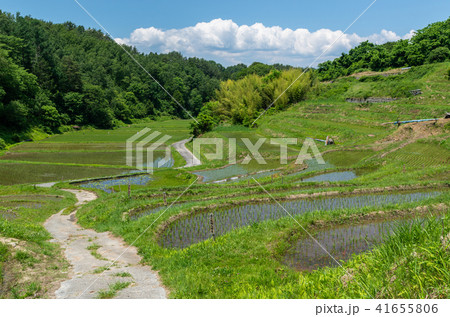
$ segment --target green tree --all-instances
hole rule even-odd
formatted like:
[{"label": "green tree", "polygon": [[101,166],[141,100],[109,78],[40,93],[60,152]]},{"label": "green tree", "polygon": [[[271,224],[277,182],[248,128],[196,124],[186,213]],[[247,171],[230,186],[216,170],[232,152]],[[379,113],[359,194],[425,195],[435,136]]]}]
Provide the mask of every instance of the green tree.
[{"label": "green tree", "polygon": [[213,118],[212,108],[217,107],[217,102],[209,102],[202,108],[200,113],[197,117],[197,122],[191,122],[191,133],[195,138],[203,134],[212,130],[218,123],[217,119]]},{"label": "green tree", "polygon": [[0,139],[0,150],[1,150],[5,149],[7,145],[5,141],[1,138]]},{"label": "green tree", "polygon": [[61,116],[58,111],[54,106],[46,105],[48,106],[42,106],[41,108],[41,112],[42,122],[43,122],[45,126],[52,128],[50,129],[55,129],[61,126]]},{"label": "green tree", "polygon": [[450,49],[447,47],[440,47],[436,48],[430,52],[427,58],[427,62],[430,63],[443,62],[450,58]]}]

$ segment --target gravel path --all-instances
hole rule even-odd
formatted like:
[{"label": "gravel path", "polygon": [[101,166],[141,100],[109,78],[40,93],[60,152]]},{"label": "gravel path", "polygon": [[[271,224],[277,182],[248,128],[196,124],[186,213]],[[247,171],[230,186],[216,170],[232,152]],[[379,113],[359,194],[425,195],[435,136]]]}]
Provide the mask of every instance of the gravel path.
[{"label": "gravel path", "polygon": [[186,139],[181,141],[171,144],[180,154],[185,160],[187,164],[183,167],[189,167],[201,165],[201,164],[200,160],[196,157],[186,148],[185,144],[190,141],[190,139]]},{"label": "gravel path", "polygon": [[[128,247],[123,240],[108,232],[100,233],[90,229],[83,229],[76,222],[75,211],[68,215],[63,215],[61,211],[48,219],[44,225],[54,238],[53,242],[58,242],[65,250],[65,255],[72,266],[70,279],[61,283],[61,287],[55,292],[55,298],[97,298],[100,290],[108,290],[110,285],[120,282],[130,282],[129,286],[117,292],[115,298],[152,298],[161,299],[167,297],[167,293],[159,281],[157,273],[153,271],[147,266],[140,265],[141,258],[138,254],[135,247]],[[98,198],[94,193],[82,190],[65,190],[76,195],[78,200],[76,207]],[[102,272],[102,268],[109,267],[116,259],[116,261],[109,269]]]}]

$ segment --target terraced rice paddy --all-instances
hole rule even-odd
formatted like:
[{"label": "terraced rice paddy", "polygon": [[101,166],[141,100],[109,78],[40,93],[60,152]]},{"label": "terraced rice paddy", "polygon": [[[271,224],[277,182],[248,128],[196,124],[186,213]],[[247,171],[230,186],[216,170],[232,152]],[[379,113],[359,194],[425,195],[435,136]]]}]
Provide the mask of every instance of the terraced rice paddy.
[{"label": "terraced rice paddy", "polygon": [[[189,135],[189,120],[167,120],[165,121],[151,121],[122,127],[112,130],[90,129],[69,132],[52,136],[38,142],[25,142],[14,146],[0,155],[0,185],[8,185],[32,183],[43,183],[120,175],[125,172],[129,173],[132,169],[126,166],[126,141],[131,137],[139,133],[143,128],[149,128],[162,134],[172,136],[164,145],[168,146],[174,142],[184,139]],[[153,165],[155,166],[166,155],[162,145],[154,153]],[[177,155],[161,167],[173,167]]]},{"label": "terraced rice paddy", "polygon": [[331,182],[342,181],[346,181],[354,179],[358,177],[355,172],[351,171],[345,171],[343,172],[335,172],[327,173],[307,178],[306,178],[300,181],[303,182],[322,182],[327,181]]},{"label": "terraced rice paddy", "polygon": [[310,160],[306,160],[305,163],[307,164],[307,168],[302,170],[301,171],[290,174],[292,176],[304,174],[309,172],[325,170],[326,169],[334,168],[336,166],[326,161],[325,160],[325,164],[319,164],[316,159],[312,159]]},{"label": "terraced rice paddy", "polygon": [[[283,207],[282,209],[277,203],[248,204],[221,210],[212,211],[214,224],[215,235],[219,236],[238,228],[260,222],[288,217],[287,210],[292,216],[303,214],[307,212],[337,210],[353,208],[374,207],[380,207],[392,204],[398,204],[418,201],[437,196],[440,192],[435,191],[433,192],[419,192],[384,194],[376,194],[340,197],[333,197],[318,199],[307,199],[279,202]],[[161,236],[160,242],[163,247],[174,248],[183,248],[210,238],[210,217],[208,213],[200,213],[183,218],[171,224],[167,230]]]},{"label": "terraced rice paddy", "polygon": [[135,176],[131,176],[116,178],[107,179],[101,180],[89,181],[77,183],[80,187],[87,188],[93,188],[100,189],[108,193],[113,193],[112,187],[116,186],[120,186],[137,185],[141,186],[145,185],[153,179],[147,175],[137,175]]},{"label": "terraced rice paddy", "polygon": [[[204,183],[212,182],[215,183],[239,181],[247,179],[267,177],[278,172],[275,169],[281,166],[278,161],[272,160],[268,165],[259,165],[254,162],[248,165],[236,164],[230,165],[223,168],[213,169],[202,171],[194,172],[194,175],[201,176]],[[335,166],[327,162],[324,164],[319,164],[316,159],[304,161],[308,166],[306,169],[290,174],[291,176],[303,174],[314,171],[318,171],[335,167]]]},{"label": "terraced rice paddy", "polygon": [[[95,165],[95,164],[121,166],[126,166],[126,151],[68,151],[66,152],[11,152],[7,153],[0,158],[2,160],[35,162],[58,163],[67,163]],[[154,159],[153,165],[157,167],[156,163],[162,160],[165,155],[165,151],[153,151]],[[164,165],[164,167],[172,167],[174,162],[172,157],[171,160]],[[135,158],[136,154],[134,153],[133,157]]]},{"label": "terraced rice paddy", "polygon": [[31,183],[41,183],[79,179],[97,177],[102,177],[114,175],[119,175],[125,173],[130,173],[130,169],[113,168],[90,166],[59,165],[51,164],[39,164],[17,163],[0,163],[0,185],[9,185]]},{"label": "terraced rice paddy", "polygon": [[445,164],[450,164],[450,156],[448,150],[442,147],[437,144],[431,143],[421,143],[417,142],[408,145],[403,148],[388,155],[388,158],[405,165],[409,167],[424,168],[424,167],[437,166]]},{"label": "terraced rice paddy", "polygon": [[350,259],[353,255],[368,251],[385,240],[393,231],[395,227],[413,221],[412,220],[401,220],[389,220],[379,221],[363,224],[338,226],[331,229],[320,231],[314,235],[315,242],[311,237],[299,239],[287,253],[284,259],[283,263],[297,270],[314,270],[323,267],[335,267],[339,265],[338,262]]},{"label": "terraced rice paddy", "polygon": [[256,179],[270,176],[277,173],[279,171],[277,170],[273,170],[269,171],[264,171],[253,174],[247,175],[248,176],[230,178],[230,179],[226,181],[230,182],[236,182],[246,180],[250,180],[254,178]]},{"label": "terraced rice paddy", "polygon": [[202,177],[202,182],[206,183],[210,182],[225,181],[229,178],[248,174],[249,170],[245,166],[238,164],[233,164],[223,168],[201,171],[193,173],[198,176]]}]

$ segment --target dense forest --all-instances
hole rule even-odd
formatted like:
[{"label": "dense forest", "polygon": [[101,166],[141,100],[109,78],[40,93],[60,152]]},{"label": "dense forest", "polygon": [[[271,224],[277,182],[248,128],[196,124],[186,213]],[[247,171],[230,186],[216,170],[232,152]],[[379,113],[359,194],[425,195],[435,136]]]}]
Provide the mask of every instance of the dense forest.
[{"label": "dense forest", "polygon": [[332,61],[327,61],[318,65],[318,72],[320,80],[331,80],[341,76],[349,75],[356,72],[368,70],[377,71],[381,71],[390,68],[414,66],[418,66],[427,63],[442,62],[450,58],[450,18],[445,21],[434,23],[416,32],[414,36],[409,40],[401,40],[394,42],[390,42],[380,45],[376,45],[366,41],[362,43],[358,46],[350,50],[348,54],[344,53],[338,58]]},{"label": "dense forest", "polygon": [[[141,69],[120,46],[100,31],[77,26],[72,23],[55,24],[19,15],[0,12],[0,125],[11,131],[22,131],[32,126],[40,126],[49,132],[57,130],[60,125],[90,125],[101,128],[111,128],[121,122],[129,123],[133,118],[154,117],[166,114],[184,118],[189,115]],[[149,73],[186,109],[193,115],[197,115],[204,103],[210,101],[223,80],[242,78],[250,74],[265,75],[273,69],[288,69],[289,66],[255,63],[248,67],[242,64],[226,68],[215,62],[197,58],[186,58],[175,52],[167,54],[141,54],[135,48],[124,46]]]},{"label": "dense forest", "polygon": [[[100,31],[79,26],[72,23],[54,24],[18,14],[0,12],[0,136],[9,136],[9,142],[21,141],[21,131],[26,131],[32,127],[39,127],[47,133],[58,132],[61,126],[73,125],[109,128],[141,118],[169,115],[184,118],[189,116],[163,89],[130,58],[129,53],[186,109],[194,116],[198,116],[199,123],[193,125],[193,134],[198,135],[223,121],[230,121],[237,124],[251,125],[254,119],[276,99],[303,70],[280,64],[268,65],[256,62],[249,66],[240,64],[226,68],[215,62],[197,58],[187,58],[176,52],[165,54],[144,54],[129,46],[120,46]],[[417,32],[411,40],[401,40],[381,45],[364,42],[340,57],[320,64],[317,70],[309,70],[280,98],[275,102],[273,109],[283,109],[288,105],[305,99],[308,92],[317,85],[319,80],[330,80],[362,70],[383,70],[389,68],[411,66],[443,61],[450,58],[450,18],[446,21],[434,23]],[[0,150],[5,144],[0,137]]]}]

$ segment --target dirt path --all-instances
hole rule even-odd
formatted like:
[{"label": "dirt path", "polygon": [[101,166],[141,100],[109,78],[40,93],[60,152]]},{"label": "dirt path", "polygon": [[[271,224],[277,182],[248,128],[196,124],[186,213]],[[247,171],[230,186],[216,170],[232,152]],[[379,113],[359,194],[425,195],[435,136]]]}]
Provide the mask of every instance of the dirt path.
[{"label": "dirt path", "polygon": [[201,165],[201,164],[200,160],[196,157],[186,148],[185,144],[190,141],[190,139],[186,139],[181,141],[171,144],[180,154],[185,160],[187,164],[183,167],[189,167]]},{"label": "dirt path", "polygon": [[[100,290],[108,290],[110,285],[120,282],[130,283],[127,287],[117,292],[115,298],[166,298],[167,294],[159,281],[157,273],[146,266],[140,265],[141,258],[134,247],[128,248],[124,241],[108,232],[100,233],[90,229],[83,229],[76,222],[75,211],[68,215],[63,215],[61,211],[48,219],[44,225],[54,238],[65,250],[65,255],[72,266],[70,279],[61,283],[61,287],[55,292],[55,298],[97,298]],[[76,195],[78,200],[76,207],[98,198],[95,194],[85,190],[65,190]],[[102,272],[103,268],[109,267],[120,255],[120,257],[109,269]]]}]

